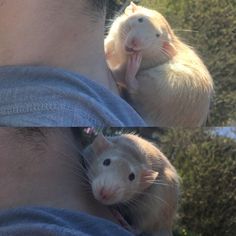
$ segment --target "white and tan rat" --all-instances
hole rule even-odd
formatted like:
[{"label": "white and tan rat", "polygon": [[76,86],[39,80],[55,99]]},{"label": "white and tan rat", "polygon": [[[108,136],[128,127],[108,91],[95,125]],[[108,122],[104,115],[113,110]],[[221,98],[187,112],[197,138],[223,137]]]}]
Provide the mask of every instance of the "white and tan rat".
[{"label": "white and tan rat", "polygon": [[131,100],[130,103],[150,126],[171,126],[194,127],[202,126],[206,121],[209,112],[210,102],[214,90],[212,79],[206,67],[194,50],[181,41],[174,33],[167,21],[160,13],[131,3],[125,10],[124,14],[116,18],[111,26],[109,33],[105,40],[105,50],[108,64],[111,69],[118,84],[124,84],[127,89]]},{"label": "white and tan rat", "polygon": [[175,169],[164,155],[157,147],[148,141],[136,135],[130,134],[124,134],[120,136],[106,137],[100,134],[95,139],[93,143],[87,147],[83,154],[85,158],[87,169],[87,175],[91,185],[93,195],[99,202],[116,210],[125,218],[135,231],[155,236],[165,236],[172,235],[172,225],[176,210],[179,192],[179,179]]}]

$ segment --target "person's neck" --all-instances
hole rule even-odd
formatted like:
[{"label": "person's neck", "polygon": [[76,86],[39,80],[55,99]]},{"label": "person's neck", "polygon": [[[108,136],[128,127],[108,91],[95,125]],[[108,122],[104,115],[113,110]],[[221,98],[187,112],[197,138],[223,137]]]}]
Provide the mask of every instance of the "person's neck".
[{"label": "person's neck", "polygon": [[68,3],[60,3],[66,0],[46,0],[42,1],[36,0],[9,0],[0,5],[0,66],[11,65],[36,65],[58,67],[77,72],[99,83],[117,93],[117,89],[114,82],[111,78],[110,72],[106,62],[104,50],[104,31],[105,17],[102,13],[98,13],[92,16],[93,12],[88,13],[84,12],[86,8],[82,6],[83,1],[75,1],[67,4],[71,7],[64,6]]},{"label": "person's neck", "polygon": [[82,211],[97,216],[113,220],[112,216],[106,207],[99,204],[92,196],[91,192],[88,191],[89,187],[86,181],[79,164],[77,148],[69,128],[67,129],[49,129],[44,138],[39,135],[31,136],[19,134],[17,130],[1,128],[0,131],[0,151],[1,155],[0,162],[0,210],[8,209],[17,207],[32,206],[51,207],[68,209]]}]

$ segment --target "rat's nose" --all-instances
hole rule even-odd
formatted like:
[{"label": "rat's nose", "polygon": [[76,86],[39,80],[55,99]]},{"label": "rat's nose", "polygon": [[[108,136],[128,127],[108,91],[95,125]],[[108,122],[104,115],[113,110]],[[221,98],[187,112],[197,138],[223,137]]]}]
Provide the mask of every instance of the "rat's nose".
[{"label": "rat's nose", "polygon": [[133,53],[141,50],[141,44],[142,44],[140,40],[138,38],[134,37],[126,44],[125,48],[126,52],[131,53]]},{"label": "rat's nose", "polygon": [[111,189],[108,189],[104,187],[102,187],[99,193],[99,194],[103,201],[104,200],[108,200],[113,196],[115,191]]},{"label": "rat's nose", "polygon": [[131,46],[134,48],[138,47],[140,43],[138,39],[137,38],[133,38],[131,42]]}]

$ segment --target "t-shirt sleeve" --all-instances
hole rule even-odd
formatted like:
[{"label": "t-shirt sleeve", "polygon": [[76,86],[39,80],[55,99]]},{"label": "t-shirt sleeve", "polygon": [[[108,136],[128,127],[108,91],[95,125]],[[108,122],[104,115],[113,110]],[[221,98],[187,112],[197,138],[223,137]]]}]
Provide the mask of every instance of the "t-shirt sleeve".
[{"label": "t-shirt sleeve", "polygon": [[99,84],[86,78],[79,74],[57,68],[39,67],[13,66],[11,67],[0,67],[0,125],[9,126],[57,126],[64,127],[81,126],[104,127],[142,127],[146,125],[142,119],[134,109],[126,102],[121,98]]},{"label": "t-shirt sleeve", "polygon": [[21,208],[8,210],[4,211],[0,211],[0,236],[29,236],[27,235],[37,236],[90,236],[94,235],[99,236],[131,236],[131,233],[125,230],[121,227],[107,220],[96,217],[91,216],[84,213],[71,211],[70,210],[49,208],[43,208],[36,207],[32,208]]}]

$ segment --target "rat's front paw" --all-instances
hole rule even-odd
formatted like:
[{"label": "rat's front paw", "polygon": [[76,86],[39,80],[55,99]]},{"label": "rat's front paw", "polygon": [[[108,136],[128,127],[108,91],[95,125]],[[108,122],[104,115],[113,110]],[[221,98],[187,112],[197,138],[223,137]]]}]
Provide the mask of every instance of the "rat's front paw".
[{"label": "rat's front paw", "polygon": [[129,57],[126,70],[126,77],[125,75],[126,82],[129,88],[133,89],[137,89],[138,85],[138,83],[136,79],[136,76],[139,70],[141,64],[142,58],[142,56],[140,52],[136,52]]},{"label": "rat's front paw", "polygon": [[127,77],[132,79],[133,78],[135,77],[140,67],[142,59],[142,56],[140,52],[137,52],[131,55],[130,56],[128,60],[127,66],[127,70],[126,73]]}]

